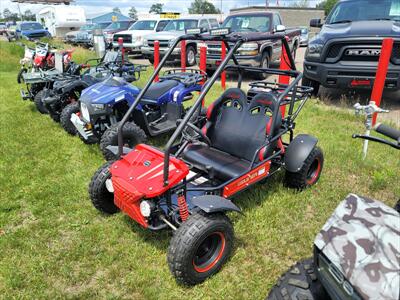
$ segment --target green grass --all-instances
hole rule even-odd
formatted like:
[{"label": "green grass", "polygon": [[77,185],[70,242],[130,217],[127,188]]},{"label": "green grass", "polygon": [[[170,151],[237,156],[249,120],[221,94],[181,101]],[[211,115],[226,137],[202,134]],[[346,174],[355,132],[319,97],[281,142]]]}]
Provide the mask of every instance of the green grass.
[{"label": "green grass", "polygon": [[[93,208],[88,197],[87,188],[90,178],[103,161],[97,145],[89,146],[83,144],[78,138],[70,136],[48,117],[38,113],[31,102],[23,102],[20,98],[16,77],[20,50],[12,44],[1,43],[0,64],[0,298],[35,299],[73,298],[128,299],[263,299],[281,273],[297,260],[310,256],[314,237],[336,206],[350,191],[379,199],[391,206],[400,192],[398,173],[400,166],[399,152],[391,148],[371,143],[367,161],[361,161],[361,141],[351,139],[352,133],[363,131],[362,121],[346,111],[331,109],[315,100],[308,102],[298,119],[296,132],[313,134],[319,138],[319,144],[325,152],[325,165],[321,179],[317,185],[303,192],[295,192],[282,185],[283,174],[279,174],[238,197],[234,201],[243,209],[244,215],[229,214],[235,225],[236,241],[233,257],[217,275],[196,287],[188,288],[178,286],[168,270],[166,254],[171,232],[154,233],[144,230],[122,213],[106,218]],[[220,91],[215,88],[208,98],[209,103]]]}]

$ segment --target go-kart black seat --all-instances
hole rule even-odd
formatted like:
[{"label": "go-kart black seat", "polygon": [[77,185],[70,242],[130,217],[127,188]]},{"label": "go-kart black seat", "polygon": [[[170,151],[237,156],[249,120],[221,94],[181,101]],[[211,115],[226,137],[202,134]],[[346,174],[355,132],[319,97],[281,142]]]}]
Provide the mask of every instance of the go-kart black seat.
[{"label": "go-kart black seat", "polygon": [[[216,101],[210,106],[207,112],[207,122],[202,130],[209,138],[211,142],[211,147],[202,143],[195,143],[189,144],[183,153],[183,159],[198,169],[208,171],[220,180],[226,181],[239,176],[247,171],[254,157],[256,152],[266,141],[272,125],[280,127],[282,117],[280,116],[274,125],[272,122],[272,112],[277,102],[276,97],[272,94],[265,93],[256,95],[248,104],[245,93],[238,88],[229,89]],[[276,145],[272,145],[262,149],[257,158],[260,161],[264,159],[275,149]]]},{"label": "go-kart black seat", "polygon": [[146,101],[150,100],[150,102],[152,102],[151,100],[156,101],[163,95],[169,91],[171,89],[175,87],[179,84],[179,82],[175,80],[166,80],[158,82],[152,84],[142,98]]}]

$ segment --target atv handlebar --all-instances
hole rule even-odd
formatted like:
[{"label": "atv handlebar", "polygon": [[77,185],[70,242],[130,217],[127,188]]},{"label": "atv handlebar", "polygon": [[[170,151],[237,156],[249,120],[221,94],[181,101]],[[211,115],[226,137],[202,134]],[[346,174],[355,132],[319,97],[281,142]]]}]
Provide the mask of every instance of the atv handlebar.
[{"label": "atv handlebar", "polygon": [[375,131],[390,138],[396,140],[399,144],[400,142],[400,130],[393,128],[384,124],[378,123],[374,128]]}]

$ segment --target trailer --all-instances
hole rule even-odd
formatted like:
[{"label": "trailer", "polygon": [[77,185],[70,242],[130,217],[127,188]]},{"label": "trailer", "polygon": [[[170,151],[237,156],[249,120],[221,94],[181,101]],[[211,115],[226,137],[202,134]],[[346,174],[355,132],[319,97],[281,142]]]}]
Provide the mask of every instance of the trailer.
[{"label": "trailer", "polygon": [[85,12],[83,8],[79,6],[72,6],[60,5],[58,6],[48,6],[40,10],[36,15],[37,21],[41,23],[50,32],[53,37],[64,37],[66,33],[71,31],[76,30],[80,27],[86,24],[86,19]]}]

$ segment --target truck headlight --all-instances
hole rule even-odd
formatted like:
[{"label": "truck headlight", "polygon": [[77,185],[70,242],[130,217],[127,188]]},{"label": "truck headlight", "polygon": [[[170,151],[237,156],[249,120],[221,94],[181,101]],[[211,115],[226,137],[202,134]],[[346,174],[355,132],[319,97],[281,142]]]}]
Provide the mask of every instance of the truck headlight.
[{"label": "truck headlight", "polygon": [[[175,42],[175,40],[170,40],[168,44],[168,47],[171,48]],[[181,44],[181,43],[180,41],[176,47],[177,48],[179,48]]]},{"label": "truck headlight", "polygon": [[259,45],[256,43],[244,43],[238,50],[239,55],[257,55],[259,52]]},{"label": "truck headlight", "polygon": [[93,110],[95,111],[99,111],[104,110],[105,105],[103,104],[92,104]]},{"label": "truck headlight", "polygon": [[306,52],[305,56],[307,59],[316,60],[320,59],[320,58],[323,48],[324,45],[322,44],[310,44],[307,49]]},{"label": "truck headlight", "polygon": [[143,45],[147,47],[148,45],[148,40],[146,39],[143,40]]}]

